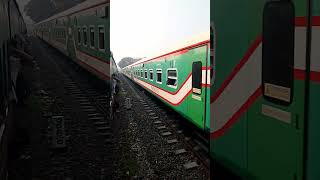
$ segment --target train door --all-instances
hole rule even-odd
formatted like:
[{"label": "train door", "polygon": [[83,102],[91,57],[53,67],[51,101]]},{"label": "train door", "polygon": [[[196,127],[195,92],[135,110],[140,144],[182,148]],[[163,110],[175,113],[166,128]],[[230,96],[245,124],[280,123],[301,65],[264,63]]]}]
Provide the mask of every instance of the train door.
[{"label": "train door", "polygon": [[319,110],[320,102],[320,53],[319,49],[320,45],[320,0],[314,0],[312,6],[312,26],[310,25],[311,36],[310,49],[310,68],[306,70],[309,71],[309,88],[308,90],[309,94],[308,111],[307,120],[308,118],[307,127],[307,139],[305,143],[307,148],[306,155],[306,180],[316,180],[320,179],[320,173],[319,169],[320,165],[320,140],[320,130],[319,132],[320,122],[319,120],[320,114]]},{"label": "train door", "polygon": [[205,125],[205,116],[204,112],[205,106],[205,99],[206,89],[202,87],[202,77],[205,75],[202,70],[202,67],[207,65],[202,61],[196,61],[192,63],[192,82],[191,99],[189,104],[189,108],[192,112],[190,114],[192,119],[196,125],[202,129],[204,129]]},{"label": "train door", "polygon": [[[307,0],[301,0],[293,1],[287,0],[285,1],[271,1],[267,2],[263,5],[262,24],[262,46],[260,46],[262,54],[257,54],[255,58],[262,59],[261,70],[261,74],[255,74],[261,77],[261,87],[248,99],[253,99],[261,94],[262,96],[256,100],[253,106],[249,109],[247,114],[248,118],[248,170],[255,179],[268,180],[272,179],[287,180],[301,180],[303,175],[304,125],[306,120],[304,119],[305,107],[305,76],[306,54],[307,14],[306,10]],[[258,13],[259,9],[252,12],[251,17]]]}]

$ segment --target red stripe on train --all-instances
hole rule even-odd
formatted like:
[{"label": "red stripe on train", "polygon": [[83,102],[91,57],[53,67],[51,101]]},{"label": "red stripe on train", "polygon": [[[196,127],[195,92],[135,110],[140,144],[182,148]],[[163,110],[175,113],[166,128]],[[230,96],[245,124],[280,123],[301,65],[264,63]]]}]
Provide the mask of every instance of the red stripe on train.
[{"label": "red stripe on train", "polygon": [[310,79],[311,81],[320,82],[320,72],[312,71],[310,73]]},{"label": "red stripe on train", "polygon": [[80,63],[96,73],[97,74],[101,76],[103,80],[108,81],[110,81],[110,76],[108,76],[108,75],[101,72],[97,69],[86,63],[80,60],[77,61],[80,62]]},{"label": "red stripe on train", "polygon": [[256,49],[260,44],[262,40],[262,36],[260,34],[253,43],[249,49],[245,54],[243,58],[241,59],[240,63],[236,65],[236,66],[232,71],[230,75],[228,77],[223,83],[216,93],[211,97],[211,103],[212,103],[221,95],[224,90],[228,85],[241,69],[245,63],[249,60],[250,57]]},{"label": "red stripe on train", "polygon": [[99,57],[92,55],[81,50],[77,49],[79,52],[91,57],[92,58],[95,60],[100,61],[107,64],[110,64],[110,61],[105,60]]},{"label": "red stripe on train", "polygon": [[[296,17],[295,20],[295,25],[298,26],[307,26],[308,22],[308,21],[307,17]],[[320,26],[320,16],[313,16],[312,19],[312,26]]]},{"label": "red stripe on train", "polygon": [[176,55],[180,55],[185,53],[189,51],[189,49],[190,49],[203,45],[207,44],[211,41],[210,40],[206,40],[201,42],[182,48],[174,51],[173,51],[163,55],[152,58],[141,62],[136,63],[138,64],[133,64],[126,67],[129,67],[134,66],[139,64],[148,62],[154,60],[165,57],[171,55],[171,56]]},{"label": "red stripe on train", "polygon": [[[177,103],[173,103],[168,100],[164,97],[155,92],[150,89],[148,89],[145,85],[138,83],[139,84],[144,87],[144,88],[149,90],[150,92],[154,94],[158,97],[159,97],[168,103],[174,106],[176,106],[182,103],[187,96],[192,92],[191,88],[188,93],[186,93],[182,99],[178,102]],[[161,89],[160,87],[159,89]]]},{"label": "red stripe on train", "polygon": [[[247,111],[247,110],[256,100],[256,99],[262,95],[262,89],[260,86],[248,99],[240,108],[228,121],[222,128],[215,132],[210,134],[210,139],[216,139],[216,138],[221,136],[237,121],[243,113]],[[213,115],[212,117],[214,117]],[[212,118],[211,119],[212,121]]]}]

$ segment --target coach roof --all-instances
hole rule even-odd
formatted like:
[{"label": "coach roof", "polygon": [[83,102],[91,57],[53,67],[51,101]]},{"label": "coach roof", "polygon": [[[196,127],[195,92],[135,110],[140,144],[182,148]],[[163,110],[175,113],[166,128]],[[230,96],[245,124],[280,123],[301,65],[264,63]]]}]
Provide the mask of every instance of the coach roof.
[{"label": "coach roof", "polygon": [[73,14],[74,14],[83,10],[85,10],[89,8],[104,4],[109,3],[110,0],[88,0],[75,6],[71,8],[59,13],[52,16],[47,19],[44,20],[36,24],[36,25],[41,24],[45,22],[47,22],[58,18],[67,16]]}]

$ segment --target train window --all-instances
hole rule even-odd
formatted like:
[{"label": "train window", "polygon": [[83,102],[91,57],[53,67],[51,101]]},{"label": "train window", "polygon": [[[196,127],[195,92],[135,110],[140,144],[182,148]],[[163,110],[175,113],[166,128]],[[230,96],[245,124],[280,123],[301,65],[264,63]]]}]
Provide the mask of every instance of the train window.
[{"label": "train window", "polygon": [[198,62],[193,62],[192,67],[192,89],[193,93],[200,94],[201,94],[201,90],[202,76],[202,62],[200,61],[196,61]]},{"label": "train window", "polygon": [[153,70],[152,69],[149,70],[150,72],[149,78],[152,82],[153,80]]},{"label": "train window", "polygon": [[146,69],[144,72],[144,78],[147,79],[148,78],[147,73],[148,75],[148,71]]},{"label": "train window", "polygon": [[167,72],[167,83],[168,87],[175,88],[177,87],[177,69],[168,69]]},{"label": "train window", "polygon": [[95,46],[95,35],[94,37],[95,34],[94,27],[90,27],[90,45],[93,49]]},{"label": "train window", "polygon": [[140,77],[143,78],[143,70],[140,70]]},{"label": "train window", "polygon": [[274,102],[286,105],[290,104],[292,102],[293,90],[294,56],[294,45],[295,17],[294,6],[291,1],[271,1],[266,3],[263,14],[263,31],[262,54],[262,78],[263,94],[266,99]]},{"label": "train window", "polygon": [[81,28],[78,28],[78,38],[77,36],[78,40],[78,44],[81,44]]},{"label": "train window", "polygon": [[161,69],[157,69],[156,72],[157,77],[156,78],[156,82],[160,84],[162,84],[162,70]]},{"label": "train window", "polygon": [[74,24],[77,25],[77,17],[74,17]]},{"label": "train window", "polygon": [[106,6],[105,9],[105,15],[106,19],[109,19],[109,13],[110,9],[109,6]]},{"label": "train window", "polygon": [[0,90],[0,97],[1,103],[3,99],[2,99],[4,96],[4,89],[5,85],[4,80],[4,67],[3,63],[4,61],[2,53],[3,53],[2,50],[2,46],[0,46],[0,87],[1,85]]},{"label": "train window", "polygon": [[84,46],[87,46],[87,42],[88,38],[87,37],[87,29],[85,26],[83,29],[83,42]]},{"label": "train window", "polygon": [[215,42],[215,35],[214,26],[215,25],[211,24],[210,29],[210,64],[211,68],[210,69],[210,76],[212,84],[214,81],[214,75],[215,71],[214,73],[213,68],[215,68],[214,60],[215,56],[214,58],[215,48],[214,46]]},{"label": "train window", "polygon": [[100,50],[104,50],[105,48],[105,32],[104,27],[100,27],[98,28],[99,30],[99,48]]}]

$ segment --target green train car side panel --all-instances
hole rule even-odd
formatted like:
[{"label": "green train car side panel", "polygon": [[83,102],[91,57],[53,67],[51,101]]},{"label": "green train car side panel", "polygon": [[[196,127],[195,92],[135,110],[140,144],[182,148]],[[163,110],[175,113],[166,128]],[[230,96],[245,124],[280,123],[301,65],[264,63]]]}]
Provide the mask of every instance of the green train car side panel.
[{"label": "green train car side panel", "polygon": [[319,114],[320,90],[320,82],[311,82],[310,87],[310,103],[309,120],[310,118],[308,129],[308,137],[310,137],[308,141],[308,145],[307,170],[307,176],[308,180],[315,180],[319,179],[320,175],[319,167],[320,159],[320,145],[319,141],[320,137],[319,129],[320,125],[319,117],[320,113]]},{"label": "green train car side panel", "polygon": [[[249,9],[248,7],[248,3],[243,1],[217,1],[212,4],[212,11],[214,19],[213,19],[215,31],[215,58],[215,80],[211,86],[211,95],[215,94],[232,70],[242,57],[249,47],[249,43],[245,35],[249,29],[249,24],[247,18]],[[242,117],[233,126],[228,133],[227,133],[219,139],[210,142],[210,154],[216,159],[221,159],[220,163],[224,164],[229,167],[238,170],[242,168],[246,170],[247,164],[247,149],[246,122],[246,118]],[[233,11],[232,15],[228,13]],[[238,30],[234,30],[235,26]],[[230,161],[232,163],[225,163]],[[212,113],[211,116],[215,116]],[[228,12],[226,12],[227,8]]]},{"label": "green train car side panel", "polygon": [[[192,69],[192,63],[196,61],[202,61],[202,67],[206,67],[208,58],[208,50],[206,45],[201,47],[195,48],[188,51],[188,52],[181,55],[178,55],[163,59],[161,62],[156,61],[156,62],[145,63],[143,67],[136,67],[132,69],[134,70],[143,71],[152,69],[154,73],[154,80],[152,81],[149,80],[149,72],[148,75],[148,81],[144,78],[138,77],[137,78],[143,81],[147,82],[168,92],[175,93],[187,79],[191,75]],[[209,127],[205,127],[205,102],[208,101],[207,97],[205,96],[208,92],[206,87],[202,87],[202,92],[200,96],[201,101],[195,100],[192,96],[192,92],[178,105],[174,105],[169,103],[162,98],[158,98],[176,111],[178,112],[201,129],[209,129]],[[167,69],[171,68],[176,68],[178,71],[178,83],[177,88],[171,88],[166,85],[167,75]],[[156,83],[156,75],[157,69],[162,69],[162,84]]]},{"label": "green train car side panel", "polygon": [[[261,179],[265,180],[270,179],[286,179],[290,180],[293,178],[302,179],[303,163],[303,150],[304,110],[303,106],[304,102],[304,81],[295,81],[294,84],[295,93],[292,104],[288,107],[273,104],[261,98],[253,105],[248,112],[248,157],[248,170]],[[268,116],[262,114],[262,110],[263,106],[271,107],[282,111],[281,114],[291,113],[289,119],[276,118]],[[289,121],[291,122],[283,122],[283,120]]]},{"label": "green train car side panel", "polygon": [[[291,105],[287,107],[268,102],[261,96],[255,99],[253,104],[241,115],[223,135],[210,142],[210,147],[211,156],[215,158],[245,178],[270,179],[291,179],[297,177],[298,179],[302,177],[303,138],[304,94],[304,82],[300,80],[295,80],[294,85],[294,101]],[[211,20],[213,22],[215,30],[215,67],[216,71],[215,76],[215,80],[212,84],[211,91],[212,96],[219,90],[236,66],[260,36],[262,32],[262,19],[263,9],[265,1],[247,1],[220,1],[212,3],[212,8],[213,12]],[[280,110],[291,113],[292,121],[288,124],[262,114],[262,105],[267,105]],[[295,8],[295,13],[297,17],[306,16],[306,1],[302,0],[294,0]],[[250,84],[252,78],[248,76],[247,80],[242,81],[243,86]],[[283,163],[275,163],[281,159],[285,159]],[[275,174],[265,169],[274,169]],[[252,76],[261,76],[261,74],[252,74]],[[261,47],[257,46],[253,51]],[[211,116],[215,116],[214,112]],[[230,149],[235,148],[236,150]]]},{"label": "green train car side panel", "polygon": [[218,160],[220,163],[226,167],[233,169],[236,173],[241,175],[245,173],[245,169],[246,171],[248,165],[247,158],[247,132],[246,134],[247,128],[247,115],[245,112],[240,118],[238,122],[233,125],[230,129],[230,131],[220,138],[215,140],[214,143],[210,142],[210,150],[213,151],[214,149],[214,153],[211,152],[214,159]]},{"label": "green train car side panel", "polygon": [[[87,29],[87,46],[84,46],[83,41],[84,37],[84,33],[81,33],[81,36],[82,42],[79,46],[77,37],[74,37],[77,48],[82,51],[103,59],[107,61],[108,60],[109,61],[110,53],[106,50],[110,50],[109,26],[110,22],[110,21],[106,19],[102,19],[94,16],[82,16],[77,19],[77,24],[73,24],[74,30],[73,36],[77,36],[78,30],[78,28],[84,29],[82,28],[86,27]],[[105,36],[105,49],[107,49],[103,51],[99,50],[99,40],[98,33],[99,27],[103,27],[104,28]],[[94,41],[95,46],[93,47],[90,46],[90,27],[93,27],[95,32]]]},{"label": "green train car side panel", "polygon": [[[109,85],[110,79],[110,66],[116,66],[114,63],[110,64],[110,34],[109,32],[110,18],[109,9],[109,1],[102,1],[100,2],[85,2],[80,5],[83,9],[79,10],[77,7],[71,8],[37,24],[36,32],[38,36],[59,50],[85,69],[104,81]],[[99,48],[100,32],[104,34],[104,44],[104,48]],[[94,41],[94,45],[91,47],[91,28],[93,28]],[[86,29],[87,45],[84,44],[84,29]],[[80,42],[78,42],[78,28],[80,28]],[[103,30],[100,30],[99,27],[103,27]]]},{"label": "green train car side panel", "polygon": [[[226,1],[216,1],[213,3],[211,3],[211,12],[212,16],[210,20],[214,22],[215,34],[215,58],[214,56],[215,62],[215,80],[212,84],[211,89],[211,96],[216,92],[233,69],[242,57],[249,47],[249,43],[245,35],[249,29],[249,24],[247,16],[249,10],[247,1]],[[228,12],[233,12],[231,14]]]},{"label": "green train car side panel", "polygon": [[[320,124],[319,118],[320,114],[319,112],[320,92],[320,82],[319,78],[317,82],[313,81],[310,82],[309,101],[309,115],[308,132],[307,137],[308,135],[307,148],[307,161],[306,165],[307,173],[307,180],[315,180],[320,179],[320,173],[319,169],[320,165],[320,142],[319,144],[320,134],[319,130]],[[313,40],[312,52],[310,53],[314,54],[318,51],[318,47],[320,43],[319,35],[320,29],[320,23],[312,29],[313,33],[313,37],[312,42]],[[312,12],[314,20],[316,18],[320,19],[320,0],[313,0]],[[311,56],[315,59],[311,59],[312,62],[319,61],[319,52],[317,56]],[[319,68],[318,70],[318,76],[320,78]],[[319,33],[316,37],[315,33]]]}]

